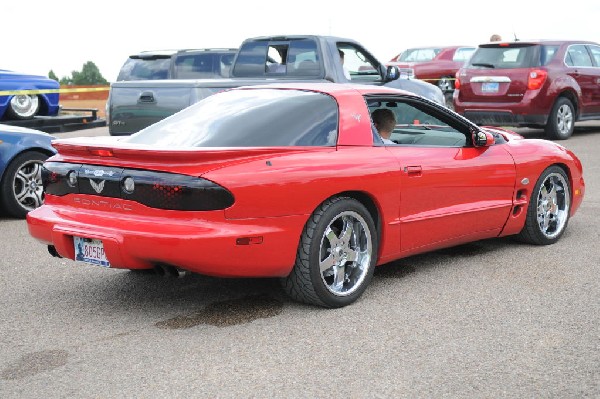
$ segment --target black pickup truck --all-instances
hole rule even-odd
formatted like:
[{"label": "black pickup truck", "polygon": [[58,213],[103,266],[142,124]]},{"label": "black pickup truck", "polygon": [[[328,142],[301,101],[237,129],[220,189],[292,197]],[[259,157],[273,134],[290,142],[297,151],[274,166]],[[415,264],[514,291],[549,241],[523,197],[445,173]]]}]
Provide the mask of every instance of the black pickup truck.
[{"label": "black pickup truck", "polygon": [[243,42],[230,67],[230,78],[214,79],[179,79],[120,81],[112,83],[107,108],[107,116],[110,135],[126,135],[134,133],[185,108],[194,103],[219,91],[233,87],[281,82],[316,81],[340,83],[355,83],[381,85],[407,90],[445,105],[444,95],[437,86],[418,80],[401,78],[398,68],[394,66],[385,66],[356,41],[337,37],[309,35],[295,36],[281,36],[259,37],[248,39]]}]

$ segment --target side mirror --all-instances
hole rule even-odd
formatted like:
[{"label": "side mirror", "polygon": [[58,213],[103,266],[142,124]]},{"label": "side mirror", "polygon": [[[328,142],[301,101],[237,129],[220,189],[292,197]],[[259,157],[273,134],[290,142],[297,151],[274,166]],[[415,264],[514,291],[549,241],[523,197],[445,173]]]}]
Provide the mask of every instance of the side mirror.
[{"label": "side mirror", "polygon": [[394,65],[392,66],[387,66],[386,72],[385,81],[389,81],[396,80],[400,77],[400,73],[398,67]]},{"label": "side mirror", "polygon": [[494,136],[491,133],[480,130],[477,130],[473,132],[473,144],[477,147],[488,147],[494,144],[495,142]]}]

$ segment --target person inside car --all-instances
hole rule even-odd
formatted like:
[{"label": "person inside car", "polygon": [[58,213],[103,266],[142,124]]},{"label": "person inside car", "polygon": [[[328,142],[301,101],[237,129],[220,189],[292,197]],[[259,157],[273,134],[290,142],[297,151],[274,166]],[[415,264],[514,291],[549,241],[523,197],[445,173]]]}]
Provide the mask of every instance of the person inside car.
[{"label": "person inside car", "polygon": [[389,109],[380,108],[382,109],[377,109],[372,112],[371,116],[373,123],[375,126],[385,145],[386,144],[395,144],[390,138],[393,131],[396,125],[396,118],[394,112]]}]

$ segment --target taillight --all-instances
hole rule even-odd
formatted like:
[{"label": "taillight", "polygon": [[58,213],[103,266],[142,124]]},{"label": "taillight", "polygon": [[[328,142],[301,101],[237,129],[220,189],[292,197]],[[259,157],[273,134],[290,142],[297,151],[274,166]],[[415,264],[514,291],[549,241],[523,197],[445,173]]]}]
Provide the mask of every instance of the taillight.
[{"label": "taillight", "polygon": [[193,176],[153,171],[108,167],[104,166],[75,164],[55,162],[45,162],[42,171],[42,177],[45,193],[60,196],[71,194],[83,194],[125,199],[137,202],[153,208],[173,210],[203,211],[222,210],[234,204],[233,194],[223,187],[211,181]]},{"label": "taillight", "polygon": [[455,75],[455,80],[454,85],[455,89],[460,89],[461,84],[460,82],[459,75],[459,71],[457,71]]},{"label": "taillight", "polygon": [[535,90],[540,89],[543,85],[547,77],[547,71],[540,69],[535,69],[530,71],[528,78],[527,88],[530,90]]}]

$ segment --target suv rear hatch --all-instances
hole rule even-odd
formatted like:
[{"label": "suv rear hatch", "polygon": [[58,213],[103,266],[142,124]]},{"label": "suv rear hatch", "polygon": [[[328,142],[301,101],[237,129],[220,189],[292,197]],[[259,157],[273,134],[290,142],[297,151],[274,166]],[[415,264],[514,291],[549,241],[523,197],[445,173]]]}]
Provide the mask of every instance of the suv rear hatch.
[{"label": "suv rear hatch", "polygon": [[463,102],[478,102],[511,103],[521,101],[526,91],[532,89],[539,89],[544,80],[547,73],[543,67],[548,63],[556,51],[558,46],[541,45],[536,43],[516,42],[512,43],[493,43],[480,45],[466,65],[458,71],[459,89],[458,98]]}]

